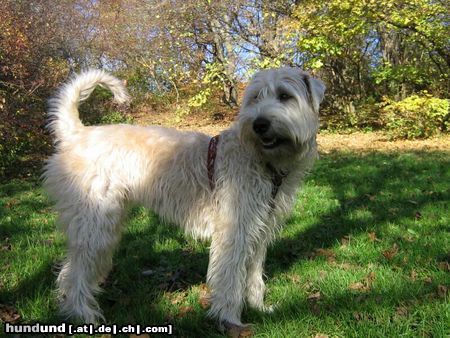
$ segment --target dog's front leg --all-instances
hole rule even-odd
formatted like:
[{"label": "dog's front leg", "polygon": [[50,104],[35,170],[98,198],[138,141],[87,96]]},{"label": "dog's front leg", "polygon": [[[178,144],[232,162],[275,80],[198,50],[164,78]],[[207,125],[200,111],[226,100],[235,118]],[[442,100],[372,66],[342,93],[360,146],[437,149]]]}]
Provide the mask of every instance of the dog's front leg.
[{"label": "dog's front leg", "polygon": [[270,306],[265,306],[264,303],[265,285],[263,277],[263,273],[264,265],[267,249],[267,240],[262,240],[257,246],[254,254],[251,258],[248,265],[247,281],[246,286],[246,294],[248,305],[254,308],[264,312],[272,312],[273,308]]},{"label": "dog's front leg", "polygon": [[209,311],[209,315],[218,319],[221,324],[226,326],[228,324],[242,326],[241,319],[241,315],[244,303],[245,282],[247,276],[246,261],[248,258],[248,246],[243,228],[236,227],[236,229],[228,228],[228,231],[220,232],[213,235],[210,251],[210,257],[207,276],[207,280],[211,293],[211,307]]}]

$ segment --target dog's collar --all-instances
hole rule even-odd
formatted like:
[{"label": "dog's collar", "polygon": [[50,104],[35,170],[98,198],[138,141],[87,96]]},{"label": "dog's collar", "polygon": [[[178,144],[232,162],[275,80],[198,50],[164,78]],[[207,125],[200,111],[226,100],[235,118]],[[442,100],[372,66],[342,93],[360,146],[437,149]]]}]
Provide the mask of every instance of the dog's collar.
[{"label": "dog's collar", "polygon": [[[207,170],[210,187],[212,191],[215,187],[214,173],[215,167],[215,162],[217,154],[217,146],[219,141],[220,135],[216,135],[210,139],[208,148],[207,161]],[[289,174],[284,171],[279,171],[275,169],[271,163],[267,163],[266,166],[269,171],[271,176],[272,186],[272,191],[271,196],[273,201],[274,200],[282,183],[284,178]]]},{"label": "dog's collar", "polygon": [[219,136],[221,135],[217,135],[213,137],[210,140],[208,148],[207,161],[207,169],[209,182],[211,190],[213,190],[215,186],[214,175],[215,163],[217,152],[217,147],[219,140]]}]

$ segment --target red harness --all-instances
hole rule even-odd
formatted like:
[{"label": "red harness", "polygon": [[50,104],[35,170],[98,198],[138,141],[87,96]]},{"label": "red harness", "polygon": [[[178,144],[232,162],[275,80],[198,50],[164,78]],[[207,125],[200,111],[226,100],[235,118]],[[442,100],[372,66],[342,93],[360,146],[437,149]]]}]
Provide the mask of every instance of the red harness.
[{"label": "red harness", "polygon": [[216,135],[210,139],[208,150],[207,161],[207,169],[209,182],[211,189],[212,190],[213,190],[215,186],[214,173],[215,163],[217,152],[217,145],[219,141],[219,135]]},{"label": "red harness", "polygon": [[[212,191],[215,187],[214,172],[215,166],[215,162],[217,154],[217,147],[219,140],[220,135],[216,135],[210,139],[208,148],[207,161],[207,168],[209,183]],[[272,200],[274,200],[283,181],[283,180],[288,174],[284,172],[279,172],[268,162],[267,167],[271,175],[272,187]],[[273,201],[270,203],[273,204]]]}]

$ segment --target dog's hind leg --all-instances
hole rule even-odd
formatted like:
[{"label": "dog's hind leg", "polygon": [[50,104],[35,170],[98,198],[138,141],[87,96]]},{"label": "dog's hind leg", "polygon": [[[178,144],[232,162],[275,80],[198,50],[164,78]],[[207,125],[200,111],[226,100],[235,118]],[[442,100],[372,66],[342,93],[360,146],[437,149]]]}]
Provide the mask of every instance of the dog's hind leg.
[{"label": "dog's hind leg", "polygon": [[106,277],[112,266],[112,258],[114,249],[120,238],[121,231],[120,224],[123,208],[120,202],[105,198],[101,202],[89,203],[64,211],[61,215],[67,226],[66,230],[68,251],[67,256],[60,271],[57,281],[61,308],[61,312],[69,317],[78,319],[86,323],[96,323],[99,319],[103,319],[100,308],[94,296],[100,291],[99,284]]}]

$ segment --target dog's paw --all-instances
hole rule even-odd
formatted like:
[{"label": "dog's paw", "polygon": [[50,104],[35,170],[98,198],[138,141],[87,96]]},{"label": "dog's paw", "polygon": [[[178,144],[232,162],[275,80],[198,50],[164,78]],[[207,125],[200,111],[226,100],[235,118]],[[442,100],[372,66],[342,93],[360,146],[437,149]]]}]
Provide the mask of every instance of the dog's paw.
[{"label": "dog's paw", "polygon": [[277,306],[275,305],[264,305],[261,309],[260,307],[260,311],[264,313],[269,314],[273,313],[276,309]]},{"label": "dog's paw", "polygon": [[242,324],[240,325],[231,323],[226,321],[222,321],[220,324],[220,327],[222,331],[227,333],[228,335],[229,336],[233,338],[252,337],[253,335],[252,325],[250,324]]}]

